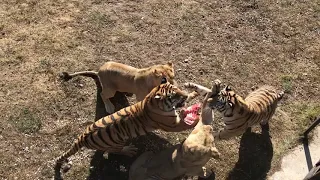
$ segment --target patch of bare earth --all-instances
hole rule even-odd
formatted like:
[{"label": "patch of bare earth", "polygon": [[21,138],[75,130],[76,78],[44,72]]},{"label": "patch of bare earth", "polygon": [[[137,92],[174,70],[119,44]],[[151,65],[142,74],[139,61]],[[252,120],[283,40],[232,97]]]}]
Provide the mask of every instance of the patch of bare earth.
[{"label": "patch of bare earth", "polygon": [[[90,79],[81,78],[65,83],[59,81],[57,74],[62,71],[97,70],[105,61],[112,60],[139,67],[143,67],[172,60],[176,70],[176,76],[179,83],[190,81],[209,86],[211,80],[218,78],[230,84],[244,97],[252,87],[267,84],[286,90],[287,93],[270,124],[270,133],[260,133],[260,128],[253,128],[253,133],[248,132],[242,137],[215,143],[222,154],[222,159],[218,161],[212,160],[207,165],[215,170],[216,179],[263,179],[278,168],[279,160],[289,149],[297,144],[298,133],[305,129],[320,112],[320,35],[320,5],[318,0],[300,1],[290,0],[278,1],[256,0],[194,1],[188,0],[184,1],[174,0],[122,1],[80,0],[76,1],[54,0],[1,0],[0,8],[0,112],[0,179],[48,179],[52,177],[54,160],[66,150],[75,139],[94,118],[95,100],[96,95],[94,82]],[[90,162],[95,151],[86,150],[73,156],[74,167],[65,175],[66,179],[84,179],[91,176]],[[158,132],[173,144],[177,143],[186,137],[188,133],[168,133]],[[221,119],[216,112],[215,128],[222,128]],[[113,167],[118,170],[127,174],[127,169],[122,167]],[[167,143],[159,140],[159,146]]]}]

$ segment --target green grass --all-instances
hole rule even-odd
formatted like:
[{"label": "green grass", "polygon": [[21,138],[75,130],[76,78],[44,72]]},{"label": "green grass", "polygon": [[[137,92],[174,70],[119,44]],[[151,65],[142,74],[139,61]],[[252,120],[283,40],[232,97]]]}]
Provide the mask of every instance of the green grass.
[{"label": "green grass", "polygon": [[298,120],[296,121],[298,126],[296,127],[304,127],[304,131],[317,117],[320,117],[320,104],[318,103],[308,103],[304,104],[300,104],[296,106],[297,111],[295,113],[297,114]]},{"label": "green grass", "polygon": [[10,117],[9,120],[18,131],[27,134],[31,134],[39,131],[41,127],[41,121],[34,112],[31,111],[27,108],[23,108],[25,109],[22,109],[17,117]]},{"label": "green grass", "polygon": [[285,93],[289,93],[290,94],[292,92],[293,88],[293,80],[294,78],[290,75],[285,75],[281,77],[282,87],[284,89]]}]

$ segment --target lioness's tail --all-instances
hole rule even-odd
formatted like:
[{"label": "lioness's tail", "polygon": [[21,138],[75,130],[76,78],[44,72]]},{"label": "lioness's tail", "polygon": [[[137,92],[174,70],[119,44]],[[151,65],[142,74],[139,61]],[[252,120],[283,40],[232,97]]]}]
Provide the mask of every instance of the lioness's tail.
[{"label": "lioness's tail", "polygon": [[80,76],[90,77],[94,79],[95,81],[98,77],[98,76],[97,72],[91,71],[82,71],[80,72],[76,72],[72,74],[70,74],[67,72],[61,72],[59,76],[60,76],[60,78],[66,81],[67,81],[73,78],[73,77]]},{"label": "lioness's tail", "polygon": [[61,76],[59,77],[65,81],[68,81],[74,77],[79,76],[83,76],[93,78],[95,82],[98,89],[102,89],[99,77],[98,78],[98,73],[94,71],[80,71],[82,72],[78,72],[71,74],[70,74],[67,72],[61,72],[59,76]]}]

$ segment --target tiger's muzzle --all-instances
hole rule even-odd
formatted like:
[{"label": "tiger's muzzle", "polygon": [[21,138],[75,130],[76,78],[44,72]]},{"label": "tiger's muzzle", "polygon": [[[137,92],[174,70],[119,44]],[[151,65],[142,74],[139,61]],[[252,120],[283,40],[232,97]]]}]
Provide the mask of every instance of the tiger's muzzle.
[{"label": "tiger's muzzle", "polygon": [[182,96],[177,94],[175,98],[177,98],[178,99],[175,106],[174,105],[175,110],[176,108],[180,108],[185,106],[185,103],[188,97],[187,95],[182,95]]}]

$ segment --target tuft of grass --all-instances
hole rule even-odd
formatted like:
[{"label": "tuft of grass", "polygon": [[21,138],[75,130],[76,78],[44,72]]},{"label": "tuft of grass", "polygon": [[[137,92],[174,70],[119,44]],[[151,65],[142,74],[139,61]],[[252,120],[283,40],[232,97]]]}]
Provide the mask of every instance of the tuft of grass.
[{"label": "tuft of grass", "polygon": [[45,68],[50,68],[51,66],[51,64],[49,60],[45,59],[41,59],[40,62],[40,67]]},{"label": "tuft of grass", "polygon": [[36,67],[36,71],[40,73],[54,74],[53,68],[52,68],[53,66],[50,60],[45,58],[43,60],[42,58],[39,62],[38,66]]},{"label": "tuft of grass", "polygon": [[10,117],[9,119],[12,124],[18,129],[18,131],[26,134],[30,134],[38,132],[40,130],[42,123],[41,125],[41,120],[31,111],[27,108],[23,108],[17,117]]},{"label": "tuft of grass", "polygon": [[294,117],[294,121],[293,121],[295,125],[293,130],[301,134],[312,124],[317,117],[320,117],[320,103],[308,103],[304,102],[306,103],[297,103],[290,105],[291,113],[292,111],[292,116]]},{"label": "tuft of grass", "polygon": [[320,116],[320,106],[318,103],[317,105],[309,107],[309,106],[306,108],[304,114],[302,114],[304,119],[310,120],[314,120],[316,118]]},{"label": "tuft of grass", "polygon": [[111,16],[101,12],[98,11],[94,11],[90,13],[89,18],[90,22],[92,22],[99,28],[107,27],[107,26],[111,27],[115,25],[116,21],[115,20],[111,18]]},{"label": "tuft of grass", "polygon": [[320,116],[320,104],[316,104],[312,103],[310,104],[306,104],[298,105],[297,108],[298,112],[301,112],[296,116],[298,117],[298,121],[296,122],[300,123],[298,125],[302,127],[308,127],[316,118]]},{"label": "tuft of grass", "polygon": [[289,93],[289,95],[292,91],[293,87],[293,77],[290,75],[285,75],[281,77],[282,87],[283,88],[285,93]]}]

